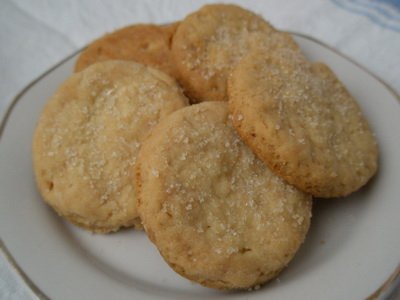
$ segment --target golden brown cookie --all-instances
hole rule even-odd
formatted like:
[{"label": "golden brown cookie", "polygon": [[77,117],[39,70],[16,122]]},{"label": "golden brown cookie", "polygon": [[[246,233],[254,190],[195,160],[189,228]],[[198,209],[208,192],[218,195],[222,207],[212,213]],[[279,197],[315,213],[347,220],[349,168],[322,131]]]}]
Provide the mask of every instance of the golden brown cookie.
[{"label": "golden brown cookie", "polygon": [[214,4],[205,6],[199,10],[187,16],[180,24],[173,38],[172,51],[178,71],[178,79],[188,96],[196,102],[209,101],[220,101],[227,100],[227,94],[226,90],[227,78],[235,65],[248,51],[254,47],[264,46],[268,52],[269,47],[298,47],[292,38],[287,34],[277,31],[259,16],[251,12],[234,5]]},{"label": "golden brown cookie", "polygon": [[311,197],[288,184],[269,170],[241,140],[231,124],[228,114],[228,104],[224,102],[204,102],[174,112],[158,124],[143,144],[138,156],[136,184],[138,192],[139,212],[147,233],[169,265],[177,272],[187,278],[209,287],[224,289],[245,289],[264,283],[277,275],[290,261],[302,243],[308,230],[311,216]]},{"label": "golden brown cookie", "polygon": [[268,53],[257,51],[248,56],[238,64],[229,81],[229,103],[234,125],[244,140],[253,150],[271,169],[290,183],[317,197],[335,197],[348,195],[365,184],[376,173],[378,152],[375,139],[359,106],[333,72],[325,64],[308,62],[299,52],[287,50]]},{"label": "golden brown cookie", "polygon": [[144,24],[132,25],[118,30],[108,34],[93,42],[80,54],[75,66],[75,71],[79,71],[96,62],[106,60],[131,60],[154,67],[165,72],[174,77],[175,75],[175,67],[171,57],[170,46],[172,37],[177,27],[178,23],[174,23],[168,25],[160,26],[148,24]]},{"label": "golden brown cookie", "polygon": [[162,72],[134,62],[118,61],[104,61],[92,65],[81,72],[75,73],[66,80],[48,102],[40,117],[33,140],[33,163],[38,188],[44,199],[59,214],[73,223],[96,232],[110,232],[139,223],[133,182],[136,157],[140,145],[154,125],[165,116],[187,104],[187,100],[174,80]]}]

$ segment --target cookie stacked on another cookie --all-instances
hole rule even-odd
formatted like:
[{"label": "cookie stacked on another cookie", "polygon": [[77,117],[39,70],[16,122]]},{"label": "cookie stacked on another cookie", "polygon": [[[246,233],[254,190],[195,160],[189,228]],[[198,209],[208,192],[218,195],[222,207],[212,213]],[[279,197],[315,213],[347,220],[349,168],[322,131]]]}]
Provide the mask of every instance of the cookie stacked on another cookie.
[{"label": "cookie stacked on another cookie", "polygon": [[367,182],[376,172],[378,151],[375,139],[357,103],[331,70],[325,64],[308,62],[300,52],[289,49],[277,51],[266,51],[259,49],[249,55],[238,64],[229,81],[229,103],[234,125],[243,139],[264,162],[277,174],[290,183],[314,196],[327,198],[345,196],[357,190]]},{"label": "cookie stacked on another cookie", "polygon": [[264,283],[274,277],[287,265],[303,242],[309,227],[311,214],[311,196],[300,191],[272,173],[253,153],[238,136],[231,123],[226,102],[204,102],[174,112],[157,125],[143,144],[138,156],[136,186],[138,193],[139,211],[145,230],[169,265],[181,275],[207,286],[222,289],[244,289]]},{"label": "cookie stacked on another cookie", "polygon": [[92,65],[81,72],[71,75],[48,102],[38,122],[33,141],[33,157],[34,169],[39,190],[46,202],[55,209],[57,213],[74,223],[95,232],[108,232],[135,225],[140,226],[136,204],[136,197],[133,184],[134,174],[133,170],[140,145],[154,125],[161,119],[172,112],[187,105],[187,100],[174,80],[160,71],[133,62],[117,61],[104,61]]}]

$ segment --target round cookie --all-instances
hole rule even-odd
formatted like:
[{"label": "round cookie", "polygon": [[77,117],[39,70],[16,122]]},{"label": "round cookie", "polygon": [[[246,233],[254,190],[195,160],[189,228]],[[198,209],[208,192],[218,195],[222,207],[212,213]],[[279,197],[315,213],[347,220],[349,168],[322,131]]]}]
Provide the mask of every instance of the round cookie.
[{"label": "round cookie", "polygon": [[268,44],[275,44],[268,41],[271,35],[283,35],[288,47],[298,47],[290,36],[277,31],[259,16],[251,12],[234,5],[218,4],[204,6],[199,10],[187,16],[178,27],[172,41],[172,52],[178,71],[178,80],[184,88],[187,95],[196,102],[209,101],[220,101],[227,100],[226,86],[228,77],[233,67],[254,45],[253,37],[257,40],[266,40]]},{"label": "round cookie", "polygon": [[162,118],[187,104],[187,100],[174,80],[162,72],[134,62],[118,61],[107,61],[94,64],[79,73],[75,73],[66,80],[47,103],[40,117],[33,139],[33,163],[38,188],[44,199],[57,213],[71,222],[95,232],[106,232],[115,231],[120,228],[139,224],[134,186],[134,167],[139,146],[153,126]]},{"label": "round cookie", "polygon": [[80,55],[75,65],[75,71],[79,71],[96,62],[106,60],[131,60],[157,68],[174,77],[176,73],[170,49],[171,39],[179,23],[174,23],[168,25],[160,26],[147,24],[143,24],[128,26],[108,34],[92,42]]},{"label": "round cookie", "polygon": [[348,195],[365,184],[376,173],[378,152],[375,139],[357,103],[331,70],[325,64],[308,62],[300,53],[287,50],[268,53],[257,51],[249,55],[238,64],[229,81],[229,103],[234,125],[243,139],[253,150],[271,169],[290,183],[314,196],[328,198]]},{"label": "round cookie", "polygon": [[289,262],[303,242],[309,227],[311,212],[311,196],[296,189],[271,172],[241,140],[232,126],[228,113],[228,104],[224,102],[204,102],[174,112],[158,124],[144,143],[139,153],[136,168],[136,188],[138,192],[139,211],[145,230],[169,265],[177,272],[187,278],[206,286],[221,289],[245,289],[262,284],[276,276]]}]

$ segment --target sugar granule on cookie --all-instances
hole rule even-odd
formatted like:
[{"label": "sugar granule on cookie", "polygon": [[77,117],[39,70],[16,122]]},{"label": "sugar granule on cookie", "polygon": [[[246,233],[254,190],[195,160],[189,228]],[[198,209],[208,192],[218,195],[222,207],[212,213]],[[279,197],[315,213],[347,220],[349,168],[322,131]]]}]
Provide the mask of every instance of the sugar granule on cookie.
[{"label": "sugar granule on cookie", "polygon": [[136,169],[136,187],[138,191],[139,213],[148,236],[154,243],[168,264],[182,276],[206,286],[221,289],[257,289],[262,284],[273,278],[289,263],[304,240],[309,227],[311,214],[311,196],[300,191],[272,173],[252,152],[242,141],[236,133],[229,118],[227,102],[205,102],[176,111],[160,122],[143,144],[139,154]]},{"label": "sugar granule on cookie", "polygon": [[287,49],[273,52],[256,51],[245,58],[238,64],[229,81],[229,104],[234,126],[247,144],[274,172],[292,184],[316,197],[326,198],[344,196],[354,192],[367,183],[377,170],[378,149],[375,138],[358,104],[331,70],[325,64],[308,62],[301,53]]},{"label": "sugar granule on cookie", "polygon": [[106,232],[115,231],[122,227],[127,227],[140,224],[138,217],[135,192],[133,182],[134,174],[133,170],[140,145],[150,131],[159,120],[174,111],[185,106],[187,102],[175,80],[162,72],[134,62],[118,61],[104,61],[92,65],[84,70],[69,77],[47,103],[39,119],[33,141],[33,162],[37,185],[45,201],[60,215],[75,224],[95,232]]}]

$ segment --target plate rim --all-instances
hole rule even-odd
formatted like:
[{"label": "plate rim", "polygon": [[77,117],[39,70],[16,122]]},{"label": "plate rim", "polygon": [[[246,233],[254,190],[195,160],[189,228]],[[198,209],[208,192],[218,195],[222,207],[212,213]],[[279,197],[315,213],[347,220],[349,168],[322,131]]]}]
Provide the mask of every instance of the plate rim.
[{"label": "plate rim", "polygon": [[[18,92],[7,106],[5,112],[0,121],[0,143],[8,121],[12,113],[14,108],[19,101],[35,84],[76,55],[85,49],[88,46],[85,46],[77,50],[76,50],[45,71],[40,75],[34,79]],[[362,65],[333,47],[313,37],[306,34],[294,31],[285,31],[289,34],[300,37],[313,42],[331,51],[345,59],[368,74],[384,86],[397,101],[400,105],[400,95],[386,82],[367,68]],[[14,271],[38,299],[50,299],[29,277],[19,265],[11,253],[7,248],[5,243],[0,236],[0,251],[3,255]],[[400,261],[393,271],[382,284],[378,286],[374,292],[365,299],[372,300],[385,296],[389,296],[397,284],[400,284]]]}]

